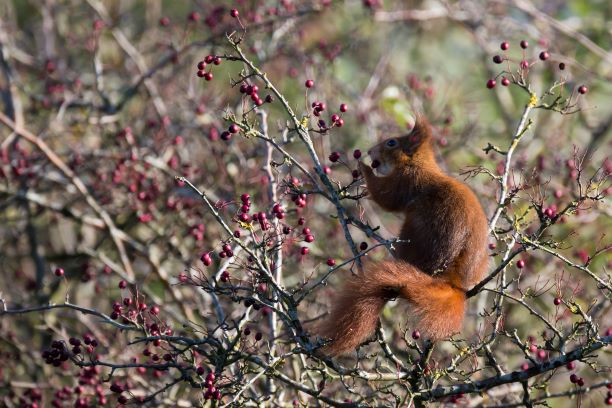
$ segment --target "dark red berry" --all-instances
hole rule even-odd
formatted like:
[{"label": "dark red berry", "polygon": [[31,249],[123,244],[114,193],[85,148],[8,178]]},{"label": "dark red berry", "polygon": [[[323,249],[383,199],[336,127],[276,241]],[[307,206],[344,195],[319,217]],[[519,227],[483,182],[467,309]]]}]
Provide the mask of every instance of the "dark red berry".
[{"label": "dark red berry", "polygon": [[561,61],[558,66],[560,70],[564,70],[566,66],[566,64],[562,62]]},{"label": "dark red berry", "polygon": [[505,41],[500,44],[500,46],[501,50],[505,51],[509,49],[509,43],[506,41]]},{"label": "dark red berry", "polygon": [[240,129],[238,125],[234,124],[232,124],[228,129],[229,132],[234,134],[239,132]]},{"label": "dark red berry", "polygon": [[160,18],[159,23],[161,26],[165,27],[169,25],[170,23],[170,22],[169,18],[164,16],[165,17]]},{"label": "dark red berry", "polygon": [[420,338],[421,336],[420,332],[418,330],[414,330],[412,333],[412,338],[416,340]]},{"label": "dark red berry", "polygon": [[213,75],[212,72],[206,72],[203,77],[207,81],[209,81],[213,79]]},{"label": "dark red berry", "polygon": [[60,268],[56,268],[54,273],[57,277],[61,277],[64,276],[65,271],[63,270],[65,269]]},{"label": "dark red berry", "polygon": [[523,49],[527,49],[529,45],[529,44],[526,40],[522,40],[520,43],[520,47]]},{"label": "dark red berry", "polygon": [[491,89],[495,87],[496,86],[496,82],[495,79],[489,79],[486,84],[486,87],[489,89]]},{"label": "dark red berry", "polygon": [[356,149],[355,151],[354,149],[353,156],[356,160],[357,159],[361,158],[362,154],[362,152],[358,149]]},{"label": "dark red berry", "polygon": [[501,81],[502,86],[509,86],[510,82],[509,78],[503,77]]},{"label": "dark red berry", "polygon": [[311,79],[309,79],[305,81],[305,87],[308,88],[312,88],[314,85],[314,81]]},{"label": "dark red berry", "polygon": [[347,104],[343,103],[342,105],[341,103],[339,110],[340,108],[340,111],[344,113],[345,112],[347,112],[348,108]]},{"label": "dark red berry", "polygon": [[584,85],[582,85],[578,88],[578,92],[581,94],[586,94],[588,92],[588,88]]},{"label": "dark red berry", "polygon": [[366,242],[362,242],[360,245],[360,249],[361,251],[365,251],[367,249],[368,245]]},{"label": "dark red berry", "polygon": [[521,259],[517,261],[517,264],[516,264],[519,269],[521,269],[525,267],[525,261]]},{"label": "dark red berry", "polygon": [[301,250],[301,254],[303,255],[307,255],[309,253],[309,249],[306,247],[302,247]]},{"label": "dark red berry", "polygon": [[334,259],[330,258],[327,261],[327,265],[331,267],[333,267],[336,263],[336,261]]},{"label": "dark red berry", "polygon": [[239,13],[237,9],[232,9],[230,12],[231,17],[236,18],[239,16]]},{"label": "dark red berry", "polygon": [[542,51],[539,55],[539,59],[543,61],[549,59],[550,55],[547,51]]},{"label": "dark red berry", "polygon": [[332,162],[337,162],[339,160],[340,156],[341,155],[337,152],[332,152],[329,156],[329,160]]},{"label": "dark red berry", "polygon": [[522,60],[520,63],[520,67],[523,69],[528,69],[529,67],[529,62],[526,60]]},{"label": "dark red berry", "polygon": [[555,297],[554,300],[554,305],[558,305],[557,306],[561,304],[562,302],[561,298],[557,297]]},{"label": "dark red berry", "polygon": [[121,289],[125,289],[127,286],[127,282],[125,280],[121,280],[118,285],[119,288]]},{"label": "dark red berry", "polygon": [[503,61],[503,57],[499,55],[495,55],[493,58],[493,62],[497,64],[501,64]]}]

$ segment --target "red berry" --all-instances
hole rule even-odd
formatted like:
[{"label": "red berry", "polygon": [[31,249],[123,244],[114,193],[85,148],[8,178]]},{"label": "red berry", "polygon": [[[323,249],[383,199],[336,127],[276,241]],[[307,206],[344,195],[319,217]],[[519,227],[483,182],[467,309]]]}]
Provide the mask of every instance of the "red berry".
[{"label": "red berry", "polygon": [[565,63],[561,62],[558,66],[560,70],[564,70],[566,66]]},{"label": "red berry", "polygon": [[539,55],[539,59],[543,61],[549,59],[550,55],[547,51],[542,51]]},{"label": "red berry", "polygon": [[360,245],[360,249],[361,251],[365,251],[367,249],[368,245],[366,242],[362,242]]},{"label": "red berry", "polygon": [[575,383],[577,382],[579,378],[577,374],[574,373],[570,375],[570,381],[571,383]]},{"label": "red berry", "polygon": [[310,234],[309,234],[305,236],[305,241],[309,243],[313,242],[314,240],[314,236]]},{"label": "red berry", "polygon": [[213,63],[215,57],[212,55],[207,55],[205,58],[205,62],[208,64]]},{"label": "red berry", "polygon": [[121,280],[118,285],[119,288],[121,289],[125,289],[127,286],[127,282],[125,280]]},{"label": "red berry", "polygon": [[311,79],[309,79],[305,81],[305,87],[308,88],[312,88],[314,85],[314,81]]},{"label": "red berry", "polygon": [[520,47],[523,49],[527,49],[529,45],[529,44],[526,40],[522,40],[520,43]]},{"label": "red berry", "polygon": [[499,55],[495,55],[493,58],[493,62],[497,64],[501,64],[503,61],[503,57]]},{"label": "red berry", "polygon": [[327,265],[331,267],[335,266],[336,262],[334,259],[330,258],[327,261]]},{"label": "red berry", "polygon": [[239,15],[239,13],[237,9],[233,9],[230,11],[230,15],[234,18],[237,18]]},{"label": "red berry", "polygon": [[495,87],[496,86],[496,82],[495,79],[489,79],[486,84],[486,87],[489,89],[491,89]]},{"label": "red berry", "polygon": [[335,123],[336,126],[338,127],[342,127],[344,125],[345,121],[341,118],[339,118]]},{"label": "red berry", "polygon": [[509,86],[510,82],[509,78],[503,77],[501,83],[504,86]]},{"label": "red berry", "polygon": [[60,268],[56,268],[55,270],[55,274],[57,277],[61,277],[64,276],[65,271],[63,270],[65,269]]},{"label": "red berry", "polygon": [[578,88],[578,92],[581,94],[586,94],[588,92],[588,88],[584,85],[582,85]]},{"label": "red berry", "polygon": [[212,263],[212,259],[209,253],[204,253],[200,258],[204,265],[206,266],[210,266]]},{"label": "red berry", "polygon": [[562,302],[561,298],[557,297],[555,297],[554,300],[554,305],[558,305],[557,306],[561,304]]},{"label": "red berry", "polygon": [[231,138],[231,133],[227,131],[223,131],[220,136],[222,140],[227,141],[229,141]]},{"label": "red berry", "polygon": [[215,56],[217,57],[214,57],[213,62],[214,65],[220,65],[221,61],[221,58],[219,56]]},{"label": "red berry", "polygon": [[419,331],[418,330],[414,330],[412,333],[412,338],[416,340],[420,338],[421,336]]},{"label": "red berry", "polygon": [[354,149],[353,156],[356,160],[357,159],[361,158],[362,154],[362,152],[358,149],[356,149],[355,151]]},{"label": "red berry", "polygon": [[566,368],[569,370],[571,370],[575,369],[576,365],[576,362],[575,361],[571,361],[566,364]]},{"label": "red berry", "polygon": [[213,75],[212,72],[206,72],[203,77],[207,81],[209,81],[213,79]]},{"label": "red berry", "polygon": [[348,108],[347,104],[344,103],[340,105],[340,111],[344,113],[345,112],[347,112]]},{"label": "red berry", "polygon": [[197,76],[200,78],[204,77],[206,74],[206,72],[202,70],[200,70],[197,72]]},{"label": "red berry", "polygon": [[306,247],[302,247],[301,250],[301,254],[303,255],[307,255],[309,253],[309,249]]},{"label": "red berry", "polygon": [[199,21],[200,17],[200,14],[198,12],[194,11],[193,10],[190,14],[189,12],[188,19],[191,21]]},{"label": "red berry", "polygon": [[525,267],[525,261],[521,259],[517,261],[517,264],[516,264],[519,269],[521,269]]},{"label": "red berry", "polygon": [[164,16],[165,17],[160,18],[159,23],[161,26],[165,27],[169,25],[170,23],[170,22],[169,18]]},{"label": "red berry", "polygon": [[228,128],[229,132],[234,134],[239,132],[240,129],[238,125],[234,124],[233,124]]},{"label": "red berry", "polygon": [[340,156],[341,155],[337,152],[332,152],[329,156],[329,160],[332,162],[337,162],[339,160]]},{"label": "red berry", "polygon": [[505,51],[509,49],[509,43],[506,41],[505,41],[500,44],[500,49]]},{"label": "red berry", "polygon": [[581,377],[577,380],[576,384],[580,387],[583,387],[585,384],[585,382],[583,378]]},{"label": "red berry", "polygon": [[528,69],[529,67],[529,62],[526,60],[522,60],[520,63],[520,67],[523,69]]}]

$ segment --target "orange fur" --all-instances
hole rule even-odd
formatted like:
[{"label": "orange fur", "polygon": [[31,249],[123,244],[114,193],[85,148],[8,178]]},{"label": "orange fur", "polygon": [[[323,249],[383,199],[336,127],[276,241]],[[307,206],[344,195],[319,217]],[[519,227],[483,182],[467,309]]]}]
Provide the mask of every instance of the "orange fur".
[{"label": "orange fur", "polygon": [[405,218],[398,238],[409,242],[396,244],[394,255],[397,260],[371,265],[359,275],[351,277],[339,293],[329,317],[319,328],[320,334],[331,341],[323,351],[330,356],[353,350],[374,332],[380,312],[388,300],[398,297],[410,303],[416,327],[430,339],[442,339],[461,330],[464,313],[465,292],[482,278],[489,262],[486,251],[487,235],[487,224],[485,215],[474,193],[463,183],[443,173],[435,161],[430,127],[425,119],[419,115],[414,129],[409,135],[394,139],[393,144],[386,140],[372,148],[369,153],[373,161],[378,161],[381,175],[377,176],[371,167],[359,163],[371,198],[385,210],[404,213]]}]

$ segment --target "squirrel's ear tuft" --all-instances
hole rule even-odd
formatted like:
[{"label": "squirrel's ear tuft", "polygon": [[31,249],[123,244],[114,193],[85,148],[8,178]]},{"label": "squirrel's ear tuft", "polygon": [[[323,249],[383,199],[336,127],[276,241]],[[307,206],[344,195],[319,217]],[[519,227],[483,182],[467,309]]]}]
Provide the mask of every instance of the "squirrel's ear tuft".
[{"label": "squirrel's ear tuft", "polygon": [[418,111],[415,114],[415,124],[410,134],[406,135],[409,142],[408,147],[410,151],[414,152],[414,150],[424,142],[428,141],[432,138],[431,132],[431,128],[429,123],[427,119],[422,112]]}]

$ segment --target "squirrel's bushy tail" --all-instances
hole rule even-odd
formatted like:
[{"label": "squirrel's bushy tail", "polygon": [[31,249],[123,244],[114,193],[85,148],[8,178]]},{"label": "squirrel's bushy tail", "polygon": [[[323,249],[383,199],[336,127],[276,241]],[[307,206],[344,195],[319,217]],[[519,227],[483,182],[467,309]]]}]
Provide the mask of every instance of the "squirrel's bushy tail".
[{"label": "squirrel's bushy tail", "polygon": [[466,298],[464,291],[451,285],[444,280],[443,276],[433,277],[424,273],[410,264],[400,261],[389,261],[370,265],[361,274],[352,276],[333,300],[332,312],[318,328],[317,334],[332,341],[322,349],[326,355],[335,355],[345,353],[353,350],[374,333],[380,313],[387,302],[395,297],[407,300],[411,306],[412,319],[416,328],[426,337],[432,339],[439,339],[447,337],[461,329]]}]

